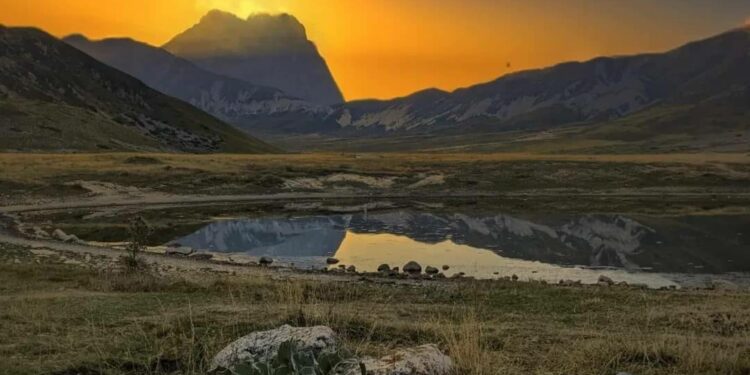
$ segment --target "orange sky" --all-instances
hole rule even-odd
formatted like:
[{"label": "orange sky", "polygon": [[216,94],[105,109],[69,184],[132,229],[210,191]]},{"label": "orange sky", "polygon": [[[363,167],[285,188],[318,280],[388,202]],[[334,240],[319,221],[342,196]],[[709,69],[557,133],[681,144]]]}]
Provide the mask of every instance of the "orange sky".
[{"label": "orange sky", "polygon": [[429,87],[452,89],[491,80],[511,71],[546,66],[562,61],[586,59],[600,55],[622,54],[669,49],[690,40],[712,35],[742,24],[750,13],[750,0],[723,0],[719,2],[704,0],[322,0],[124,0],[118,1],[84,0],[0,0],[0,23],[7,25],[33,25],[59,36],[78,32],[93,38],[127,36],[159,46],[196,22],[208,9],[217,8],[233,12],[243,17],[252,12],[288,12],[298,17],[306,26],[310,37],[319,47],[347,99],[386,98],[404,95]]}]

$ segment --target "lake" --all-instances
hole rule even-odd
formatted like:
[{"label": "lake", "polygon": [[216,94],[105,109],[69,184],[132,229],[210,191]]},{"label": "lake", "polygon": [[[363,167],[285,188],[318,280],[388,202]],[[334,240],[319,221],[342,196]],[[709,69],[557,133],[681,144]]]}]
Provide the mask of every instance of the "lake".
[{"label": "lake", "polygon": [[552,283],[564,279],[595,283],[600,275],[606,275],[616,281],[644,284],[654,288],[673,286],[701,286],[718,278],[746,285],[750,282],[750,216],[687,216],[667,217],[609,214],[554,215],[439,213],[404,210],[340,215],[321,215],[217,220],[190,234],[171,241],[199,250],[256,257],[271,256],[277,262],[308,269],[321,269],[327,267],[326,258],[333,257],[364,272],[376,271],[381,264],[399,267],[412,260],[425,266],[448,267],[447,277],[459,272],[478,278],[495,278],[516,275],[522,280],[545,280]]}]

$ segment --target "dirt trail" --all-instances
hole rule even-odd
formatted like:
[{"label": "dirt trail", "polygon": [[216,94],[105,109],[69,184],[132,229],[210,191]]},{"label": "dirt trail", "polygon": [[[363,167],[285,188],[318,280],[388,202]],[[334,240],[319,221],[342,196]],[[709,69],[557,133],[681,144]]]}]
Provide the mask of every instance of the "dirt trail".
[{"label": "dirt trail", "polygon": [[[209,261],[167,256],[165,255],[145,252],[140,255],[148,263],[162,268],[167,267],[177,271],[207,271],[219,273],[229,273],[239,275],[267,276],[272,278],[285,279],[319,280],[342,281],[353,280],[355,276],[305,272],[279,267],[266,267],[220,263]],[[0,232],[0,243],[12,244],[17,246],[28,247],[33,250],[40,249],[48,249],[53,251],[84,256],[88,254],[94,257],[104,257],[115,263],[125,252],[110,248],[80,244],[66,243],[56,241],[25,238],[4,232]]]},{"label": "dirt trail", "polygon": [[632,191],[602,192],[546,191],[527,191],[496,193],[474,192],[422,193],[417,195],[409,193],[390,192],[380,193],[349,193],[335,192],[331,193],[297,192],[270,194],[224,195],[207,196],[203,195],[181,195],[147,194],[140,196],[101,196],[28,204],[0,206],[0,213],[11,214],[15,213],[71,209],[94,208],[113,208],[133,206],[140,206],[144,208],[161,208],[165,206],[199,205],[210,204],[252,202],[288,202],[312,200],[347,199],[401,199],[405,198],[424,199],[473,198],[521,198],[528,199],[536,197],[585,198],[613,198],[662,197],[666,196],[677,197],[693,197],[697,198],[714,196],[718,194],[736,197],[750,197],[750,192],[688,192],[645,190],[634,190]]}]

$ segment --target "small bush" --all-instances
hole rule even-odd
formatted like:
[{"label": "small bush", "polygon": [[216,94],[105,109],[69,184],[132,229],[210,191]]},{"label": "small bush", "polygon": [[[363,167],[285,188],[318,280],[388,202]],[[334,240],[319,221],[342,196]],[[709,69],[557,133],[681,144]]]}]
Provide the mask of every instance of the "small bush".
[{"label": "small bush", "polygon": [[152,229],[143,217],[138,216],[131,220],[129,227],[130,242],[127,248],[127,255],[121,259],[121,261],[127,271],[133,272],[145,269],[146,265],[139,256],[142,251],[145,250],[148,238],[152,233]]}]

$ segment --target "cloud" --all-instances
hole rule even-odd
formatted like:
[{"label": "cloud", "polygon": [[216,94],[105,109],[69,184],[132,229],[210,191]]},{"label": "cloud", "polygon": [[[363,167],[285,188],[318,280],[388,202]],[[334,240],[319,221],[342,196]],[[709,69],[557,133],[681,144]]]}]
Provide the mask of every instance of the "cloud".
[{"label": "cloud", "polygon": [[285,11],[285,10],[281,3],[281,0],[195,0],[197,8],[202,11],[208,11],[213,9],[217,9],[233,13],[241,17],[244,17],[254,13],[280,13]]}]

